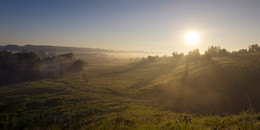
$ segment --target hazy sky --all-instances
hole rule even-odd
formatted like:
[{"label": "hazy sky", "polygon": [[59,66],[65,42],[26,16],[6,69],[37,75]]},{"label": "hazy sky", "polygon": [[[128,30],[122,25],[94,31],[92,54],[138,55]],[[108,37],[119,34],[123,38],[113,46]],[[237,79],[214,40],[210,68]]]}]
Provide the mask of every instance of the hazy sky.
[{"label": "hazy sky", "polygon": [[[203,52],[211,45],[218,45],[229,50],[234,50],[247,47],[251,44],[255,44],[260,42],[260,0],[203,0],[205,1],[187,0],[115,0],[22,0],[0,0],[0,45],[13,44],[23,45],[26,44],[49,45],[89,47],[119,50],[138,50],[162,52],[182,51],[186,52],[193,49],[198,48]],[[200,38],[197,44],[192,46],[187,44],[184,39],[185,33],[191,31],[198,32]]]}]

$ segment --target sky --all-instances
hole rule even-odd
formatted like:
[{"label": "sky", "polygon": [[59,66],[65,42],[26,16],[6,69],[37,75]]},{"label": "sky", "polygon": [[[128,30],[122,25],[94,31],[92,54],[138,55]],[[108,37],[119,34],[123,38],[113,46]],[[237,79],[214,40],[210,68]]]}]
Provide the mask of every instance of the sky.
[{"label": "sky", "polygon": [[[79,47],[100,48],[114,50],[146,51],[170,53],[174,51],[179,52],[186,52],[198,48],[203,53],[210,45],[219,46],[231,51],[246,48],[252,44],[259,44],[260,40],[260,0],[171,0],[0,0],[0,45],[14,44],[21,45],[31,44],[38,45],[71,46]],[[190,31],[198,32],[199,40],[197,44],[193,45],[187,44],[185,40],[185,34]]]}]

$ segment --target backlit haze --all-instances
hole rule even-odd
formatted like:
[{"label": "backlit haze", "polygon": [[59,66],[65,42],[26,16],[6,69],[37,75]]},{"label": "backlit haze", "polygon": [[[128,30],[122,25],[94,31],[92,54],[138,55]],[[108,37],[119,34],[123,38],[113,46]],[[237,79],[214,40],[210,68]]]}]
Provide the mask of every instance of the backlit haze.
[{"label": "backlit haze", "polygon": [[[90,1],[76,0],[4,0],[0,2],[0,45],[14,44],[21,45],[29,44],[38,45],[72,46],[79,47],[99,48],[117,50],[128,50],[133,51],[137,50],[170,53],[174,51],[181,52],[185,52],[197,48],[203,52],[211,45],[217,46],[218,45],[229,50],[235,50],[248,47],[251,44],[259,44],[260,40],[260,0],[230,0],[226,1],[222,0],[208,1],[210,0],[200,1],[192,0],[188,1],[152,0],[92,0]],[[185,35],[190,31],[198,33],[199,39],[195,45],[186,44]]]}]

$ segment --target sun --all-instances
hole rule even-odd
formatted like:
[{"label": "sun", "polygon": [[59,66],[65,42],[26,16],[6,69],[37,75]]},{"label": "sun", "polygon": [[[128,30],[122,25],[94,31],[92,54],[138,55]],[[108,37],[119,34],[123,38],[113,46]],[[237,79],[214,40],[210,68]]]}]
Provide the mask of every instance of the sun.
[{"label": "sun", "polygon": [[186,42],[191,45],[193,45],[197,43],[199,39],[198,33],[194,32],[188,32],[187,34],[186,32],[185,38]]}]

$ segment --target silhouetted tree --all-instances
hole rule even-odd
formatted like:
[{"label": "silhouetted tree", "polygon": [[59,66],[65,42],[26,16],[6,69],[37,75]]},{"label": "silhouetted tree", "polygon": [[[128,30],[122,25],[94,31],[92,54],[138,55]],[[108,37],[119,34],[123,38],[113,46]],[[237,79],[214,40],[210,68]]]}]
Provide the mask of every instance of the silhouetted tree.
[{"label": "silhouetted tree", "polygon": [[36,53],[30,52],[31,53],[25,52],[13,54],[11,52],[5,51],[1,51],[0,54],[0,73],[1,71],[0,78],[0,85],[18,82],[23,81],[29,81],[37,79],[40,77],[39,69],[40,59]]},{"label": "silhouetted tree", "polygon": [[228,56],[229,52],[225,49],[223,47],[223,49],[219,46],[210,46],[207,51],[204,52],[207,53],[211,55],[213,57],[224,56]]},{"label": "silhouetted tree", "polygon": [[147,58],[147,60],[149,63],[154,62],[156,61],[156,57],[152,56],[149,55]]},{"label": "silhouetted tree", "polygon": [[204,53],[207,53],[211,55],[213,57],[214,57],[218,56],[218,52],[222,49],[221,48],[220,46],[210,46],[209,48],[208,46],[208,50]]},{"label": "silhouetted tree", "polygon": [[218,56],[228,56],[228,53],[226,49],[221,49],[220,51],[219,49]]},{"label": "silhouetted tree", "polygon": [[79,59],[75,61],[74,61],[72,65],[72,70],[78,72],[78,71],[82,71],[84,67],[84,61]]},{"label": "silhouetted tree", "polygon": [[253,44],[255,45],[250,45],[248,51],[251,52],[256,52],[260,51],[260,46],[259,48],[258,44]]},{"label": "silhouetted tree", "polygon": [[184,56],[184,54],[182,53],[178,54],[180,53],[174,52],[172,54],[173,58],[179,58]]},{"label": "silhouetted tree", "polygon": [[47,57],[43,59],[41,61],[39,56],[36,53],[32,52],[22,52],[16,53],[14,54],[8,51],[0,51],[0,85],[26,81],[30,81],[39,79],[44,78],[55,78],[57,74],[64,74],[68,72],[75,72],[83,70],[85,63],[83,60],[75,60],[72,53],[64,54],[60,55],[57,57]]},{"label": "silhouetted tree", "polygon": [[248,52],[247,49],[240,49],[238,52],[238,54],[244,54]]},{"label": "silhouetted tree", "polygon": [[194,49],[193,51],[189,51],[187,57],[187,59],[191,61],[195,61],[200,59],[200,53],[199,49]]},{"label": "silhouetted tree", "polygon": [[237,55],[239,53],[237,51],[233,51],[232,50],[231,55]]}]

